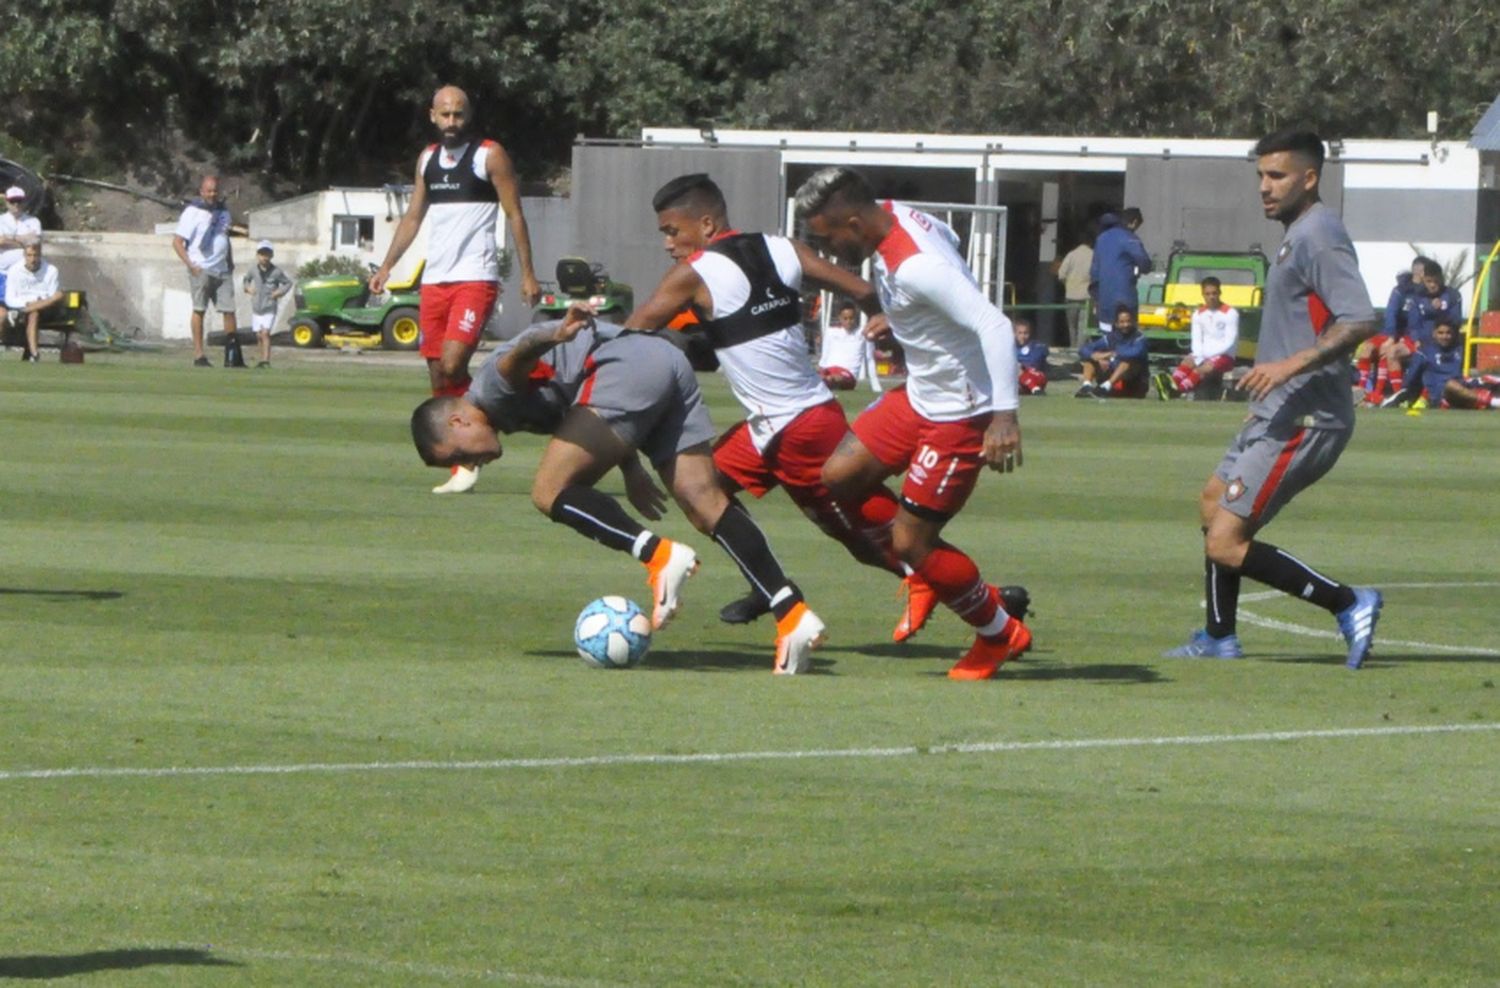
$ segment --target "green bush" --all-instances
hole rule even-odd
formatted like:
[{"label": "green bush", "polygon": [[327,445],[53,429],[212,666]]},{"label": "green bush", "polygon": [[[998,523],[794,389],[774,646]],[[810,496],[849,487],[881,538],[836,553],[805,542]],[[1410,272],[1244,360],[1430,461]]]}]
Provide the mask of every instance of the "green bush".
[{"label": "green bush", "polygon": [[297,269],[296,278],[300,280],[331,275],[346,275],[360,277],[366,277],[370,273],[368,265],[360,259],[346,255],[329,254],[305,263]]}]

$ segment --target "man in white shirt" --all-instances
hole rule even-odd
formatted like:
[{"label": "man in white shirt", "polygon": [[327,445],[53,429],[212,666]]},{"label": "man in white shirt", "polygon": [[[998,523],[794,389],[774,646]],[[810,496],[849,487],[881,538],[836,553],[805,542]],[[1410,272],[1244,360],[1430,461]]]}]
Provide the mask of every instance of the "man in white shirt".
[{"label": "man in white shirt", "polygon": [[983,466],[1006,473],[1021,465],[1015,338],[1009,320],[986,299],[956,247],[958,239],[950,227],[926,213],[894,201],[876,201],[868,181],[850,168],[828,167],[812,175],[796,193],[797,212],[812,243],[852,266],[870,258],[884,317],[872,318],[865,335],[881,333],[883,321],[906,352],[908,383],[885,394],[855,420],[851,433],[824,465],[823,480],[836,497],[853,497],[905,471],[892,537],[894,555],[977,633],[972,647],[948,673],[951,679],[985,679],[1030,647],[1031,632],[1002,606],[999,589],[983,580],[973,559],[941,538],[943,528],[969,498]]},{"label": "man in white shirt", "polygon": [[218,176],[206,175],[201,179],[198,197],[190,202],[181,215],[173,240],[174,250],[189,272],[192,301],[191,331],[195,366],[206,367],[211,366],[204,352],[204,315],[210,301],[221,315],[226,335],[232,340],[237,332],[235,310],[236,300],[232,281],[233,263],[229,237],[231,218],[228,208],[218,196]]},{"label": "man in white shirt", "polygon": [[1170,372],[1159,372],[1153,380],[1163,400],[1176,396],[1193,401],[1203,386],[1217,382],[1234,366],[1239,326],[1239,311],[1222,303],[1221,282],[1217,277],[1207,276],[1200,284],[1204,301],[1191,319],[1191,352]]},{"label": "man in white shirt", "polygon": [[26,192],[18,186],[11,186],[5,191],[6,211],[0,215],[0,324],[6,319],[5,293],[6,271],[22,263],[24,247],[30,242],[39,240],[42,232],[40,221],[25,212]]},{"label": "man in white shirt", "polygon": [[63,299],[57,268],[42,258],[42,243],[38,240],[30,242],[24,249],[22,263],[13,266],[8,273],[4,300],[6,309],[17,313],[25,319],[26,349],[23,359],[28,362],[39,362],[38,345],[38,330],[40,315],[46,309],[59,303]]}]

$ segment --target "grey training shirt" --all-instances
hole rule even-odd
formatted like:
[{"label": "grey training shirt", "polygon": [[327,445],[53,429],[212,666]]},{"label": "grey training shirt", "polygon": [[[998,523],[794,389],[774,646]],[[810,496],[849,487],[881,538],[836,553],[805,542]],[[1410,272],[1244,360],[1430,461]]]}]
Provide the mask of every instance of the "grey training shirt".
[{"label": "grey training shirt", "polygon": [[[1370,320],[1374,310],[1359,270],[1354,247],[1339,216],[1319,201],[1289,226],[1270,267],[1266,285],[1256,364],[1278,361],[1315,345],[1319,333],[1336,322]],[[1353,429],[1354,408],[1349,367],[1341,360],[1294,377],[1251,406],[1252,415],[1283,425],[1302,425],[1327,429]]]}]

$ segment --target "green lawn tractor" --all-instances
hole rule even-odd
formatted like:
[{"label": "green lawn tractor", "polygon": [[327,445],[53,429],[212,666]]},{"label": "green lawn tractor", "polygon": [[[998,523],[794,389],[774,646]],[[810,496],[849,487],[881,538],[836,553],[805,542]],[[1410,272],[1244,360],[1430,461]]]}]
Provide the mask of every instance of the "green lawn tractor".
[{"label": "green lawn tractor", "polygon": [[1267,258],[1257,249],[1246,251],[1200,251],[1178,246],[1169,256],[1164,278],[1155,281],[1142,278],[1139,284],[1141,297],[1139,324],[1148,341],[1153,360],[1175,363],[1191,350],[1191,315],[1202,303],[1201,280],[1210,275],[1220,278],[1222,301],[1240,311],[1240,331],[1236,356],[1239,363],[1250,363],[1254,359],[1258,340],[1263,292],[1269,265]]},{"label": "green lawn tractor", "polygon": [[557,262],[555,283],[544,283],[543,295],[534,309],[532,323],[562,318],[570,304],[581,302],[592,304],[601,318],[613,322],[622,322],[633,309],[633,290],[629,285],[611,280],[602,264],[578,257],[564,257]]},{"label": "green lawn tractor", "polygon": [[295,347],[309,349],[331,345],[409,351],[417,350],[420,342],[419,310],[420,282],[423,265],[419,264],[409,279],[399,283],[387,282],[385,293],[371,296],[368,286],[368,276],[337,274],[315,277],[298,283],[294,296],[296,310],[289,324],[291,342]]}]

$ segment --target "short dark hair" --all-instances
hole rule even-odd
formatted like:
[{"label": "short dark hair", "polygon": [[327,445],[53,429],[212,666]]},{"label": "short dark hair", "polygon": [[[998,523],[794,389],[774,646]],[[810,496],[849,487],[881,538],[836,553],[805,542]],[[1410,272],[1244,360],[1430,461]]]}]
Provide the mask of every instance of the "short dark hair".
[{"label": "short dark hair", "polygon": [[1125,207],[1121,213],[1121,220],[1123,224],[1128,225],[1133,222],[1140,223],[1144,222],[1142,211],[1136,207]]},{"label": "short dark hair", "polygon": [[833,166],[819,170],[802,183],[795,195],[796,213],[799,218],[806,218],[824,212],[834,201],[850,206],[874,205],[875,199],[873,190],[867,179],[857,171],[843,166]]},{"label": "short dark hair", "polygon": [[846,310],[854,310],[858,313],[858,306],[852,299],[844,298],[838,302],[834,309],[835,313],[841,313]]},{"label": "short dark hair", "polygon": [[693,173],[673,179],[660,188],[653,197],[652,206],[655,212],[678,208],[689,208],[701,210],[705,214],[724,216],[727,212],[727,204],[721,190],[707,173]]},{"label": "short dark hair", "polygon": [[1116,305],[1113,315],[1113,319],[1118,319],[1118,316],[1123,313],[1129,313],[1133,318],[1135,315],[1135,309],[1127,303],[1122,302]]},{"label": "short dark hair", "polygon": [[1429,275],[1435,277],[1438,281],[1441,288],[1446,286],[1445,274],[1440,264],[1433,259],[1424,255],[1420,255],[1413,259],[1413,265],[1421,265],[1425,276]]},{"label": "short dark hair", "polygon": [[442,466],[435,459],[435,447],[447,437],[446,421],[447,415],[457,399],[451,396],[439,395],[424,400],[413,412],[411,418],[411,430],[414,443],[423,462],[430,466]]},{"label": "short dark hair", "polygon": [[1210,275],[1203,278],[1200,283],[1200,288],[1205,288],[1211,285],[1216,288],[1222,288],[1222,282],[1218,277]]},{"label": "short dark hair", "polygon": [[1023,326],[1023,325],[1030,329],[1035,329],[1031,319],[1024,316],[1017,316],[1012,321],[1013,328]]},{"label": "short dark hair", "polygon": [[1315,171],[1320,174],[1325,160],[1325,148],[1322,139],[1312,131],[1287,128],[1264,136],[1254,146],[1253,153],[1257,158],[1270,154],[1281,152],[1289,152],[1306,158],[1312,165]]}]

